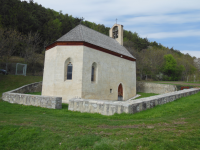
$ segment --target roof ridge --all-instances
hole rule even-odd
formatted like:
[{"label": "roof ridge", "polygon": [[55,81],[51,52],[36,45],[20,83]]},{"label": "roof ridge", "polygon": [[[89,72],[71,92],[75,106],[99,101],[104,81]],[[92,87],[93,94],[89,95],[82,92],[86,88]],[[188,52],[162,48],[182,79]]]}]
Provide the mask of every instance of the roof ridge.
[{"label": "roof ridge", "polygon": [[98,33],[103,34],[103,35],[113,39],[113,38],[108,35],[105,34],[97,31],[93,29],[81,24],[81,25],[94,31]]},{"label": "roof ridge", "polygon": [[[97,31],[84,25],[80,24],[80,25],[85,27],[98,33],[103,34],[103,35],[108,37],[111,38],[111,39],[117,41],[115,39],[107,35]],[[118,42],[117,42],[121,47],[126,48]]]},{"label": "roof ridge", "polygon": [[83,30],[81,24],[77,25],[80,26],[80,30],[81,38],[84,42],[85,41],[83,35]]}]

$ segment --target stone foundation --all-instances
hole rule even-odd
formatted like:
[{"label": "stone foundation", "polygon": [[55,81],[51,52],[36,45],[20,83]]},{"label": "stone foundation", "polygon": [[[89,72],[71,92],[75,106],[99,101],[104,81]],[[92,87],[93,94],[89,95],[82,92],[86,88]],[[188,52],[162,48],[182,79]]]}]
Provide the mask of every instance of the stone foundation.
[{"label": "stone foundation", "polygon": [[78,99],[73,99],[69,100],[69,106],[68,110],[75,111],[93,113],[99,113],[103,115],[113,115],[116,113],[120,114],[123,113],[128,113],[132,114],[148,109],[152,108],[158,105],[161,105],[166,103],[171,102],[182,97],[184,97],[195,94],[200,91],[200,89],[194,88],[192,89],[188,89],[180,91],[177,91],[165,94],[153,96],[150,97],[133,100],[123,101],[114,101],[98,100]]},{"label": "stone foundation", "polygon": [[3,100],[8,102],[10,103],[14,103],[26,105],[29,105],[42,107],[56,109],[62,109],[62,99],[61,97],[45,96],[38,95],[22,94],[24,93],[41,92],[42,86],[42,82],[36,82],[38,83],[34,83],[27,85],[23,86],[14,90],[3,93],[2,98]]}]

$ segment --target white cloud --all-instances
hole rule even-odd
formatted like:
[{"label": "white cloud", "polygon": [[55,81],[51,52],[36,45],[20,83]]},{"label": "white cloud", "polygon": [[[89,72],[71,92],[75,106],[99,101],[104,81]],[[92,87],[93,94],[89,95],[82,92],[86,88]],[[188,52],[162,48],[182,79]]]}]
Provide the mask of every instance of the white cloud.
[{"label": "white cloud", "polygon": [[200,49],[199,51],[185,50],[181,50],[182,53],[187,54],[187,53],[191,56],[193,57],[200,58]]},{"label": "white cloud", "polygon": [[[47,7],[52,8],[58,11],[61,10],[65,13],[71,14],[76,17],[82,17],[82,16],[86,18],[86,20],[92,21],[100,19],[97,23],[104,23],[101,21],[105,20],[104,21],[108,19],[113,18],[113,20],[117,17],[125,16],[127,15],[131,15],[134,17],[146,15],[152,16],[158,16],[157,18],[155,17],[154,20],[160,20],[159,15],[161,16],[165,14],[172,13],[187,12],[185,11],[192,10],[200,10],[200,1],[198,0],[164,0],[139,0],[141,1],[135,0],[81,0],[58,0],[54,1],[44,0],[36,0],[34,1],[40,4],[40,2],[43,6]],[[135,21],[143,19],[139,17]],[[124,24],[123,22],[120,24]],[[176,18],[173,19],[177,20]]]},{"label": "white cloud", "polygon": [[195,13],[180,14],[176,14],[160,15],[144,16],[135,17],[130,19],[126,19],[126,22],[128,22],[133,25],[136,24],[148,24],[146,25],[151,24],[181,24],[191,22],[189,23],[194,22],[200,22],[200,13],[195,12]]},{"label": "white cloud", "polygon": [[196,36],[200,36],[200,30],[186,30],[188,31],[184,31],[170,32],[165,32],[153,33],[142,35],[141,36],[141,37],[145,37],[157,39],[167,38],[182,37]]}]

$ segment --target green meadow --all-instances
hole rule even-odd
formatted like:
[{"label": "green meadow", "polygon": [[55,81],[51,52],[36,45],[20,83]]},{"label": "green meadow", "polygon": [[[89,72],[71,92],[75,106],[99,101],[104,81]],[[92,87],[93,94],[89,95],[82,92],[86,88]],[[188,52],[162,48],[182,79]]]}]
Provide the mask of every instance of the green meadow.
[{"label": "green meadow", "polygon": [[[33,149],[70,149],[107,150],[123,149],[140,150],[162,150],[183,149],[196,150],[200,149],[200,93],[179,99],[173,102],[158,106],[136,114],[116,114],[112,116],[105,116],[98,114],[93,114],[68,111],[68,104],[62,104],[63,109],[59,110],[50,109],[31,106],[26,106],[17,104],[13,104],[0,100],[0,149],[18,149],[22,150]],[[41,81],[42,77],[35,77],[29,76],[25,77],[21,76],[9,76],[0,76],[0,94],[6,91],[11,90],[26,84]]]}]

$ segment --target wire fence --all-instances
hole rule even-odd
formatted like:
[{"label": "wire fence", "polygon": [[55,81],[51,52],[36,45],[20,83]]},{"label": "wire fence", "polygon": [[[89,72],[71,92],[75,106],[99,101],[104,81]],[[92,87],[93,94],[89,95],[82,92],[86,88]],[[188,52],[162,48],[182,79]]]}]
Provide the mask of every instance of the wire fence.
[{"label": "wire fence", "polygon": [[36,76],[43,76],[43,66],[39,65],[41,64],[36,64],[32,65],[30,64],[26,65],[28,64],[16,63],[0,63],[0,69],[3,69],[7,71],[9,73],[7,74],[18,75],[22,75],[27,76],[25,75],[33,76],[31,75]]}]

